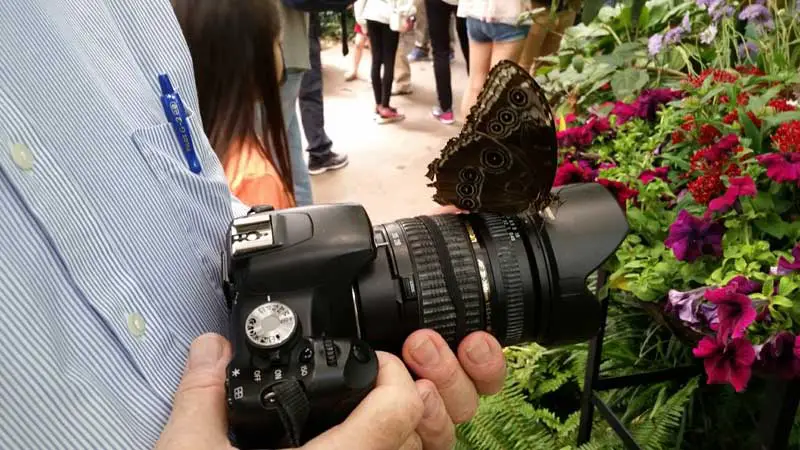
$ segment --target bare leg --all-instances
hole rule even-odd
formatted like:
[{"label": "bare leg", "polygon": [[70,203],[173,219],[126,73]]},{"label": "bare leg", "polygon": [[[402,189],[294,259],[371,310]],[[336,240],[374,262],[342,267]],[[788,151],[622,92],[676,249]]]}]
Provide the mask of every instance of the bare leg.
[{"label": "bare leg", "polygon": [[493,67],[502,60],[510,60],[516,62],[518,60],[524,44],[525,42],[525,38],[511,42],[496,42],[492,43],[491,54],[491,67]]},{"label": "bare leg", "polygon": [[364,49],[366,45],[367,40],[364,35],[360,34],[356,34],[355,41],[355,47],[353,51],[352,66],[351,70],[345,74],[345,80],[350,81],[355,80],[358,76],[358,69],[360,65]]},{"label": "bare leg", "polygon": [[462,101],[461,110],[464,117],[468,116],[470,108],[476,103],[478,96],[489,73],[492,54],[492,43],[487,42],[485,43],[470,40],[469,45],[469,80],[467,88]]}]

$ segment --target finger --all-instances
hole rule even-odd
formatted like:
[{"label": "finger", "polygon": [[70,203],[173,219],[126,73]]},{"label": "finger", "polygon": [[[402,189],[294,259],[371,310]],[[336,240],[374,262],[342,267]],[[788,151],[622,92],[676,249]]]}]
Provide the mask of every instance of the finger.
[{"label": "finger", "polygon": [[413,433],[406,441],[398,450],[427,450],[427,447],[424,446],[421,438],[417,433]]},{"label": "finger", "polygon": [[156,446],[158,450],[194,449],[207,448],[221,449],[229,447],[225,402],[225,369],[231,357],[230,344],[222,337],[215,334],[206,334],[197,338],[191,346],[184,375],[175,395],[171,416]]},{"label": "finger", "polygon": [[408,440],[414,432],[422,416],[424,407],[413,380],[402,362],[396,357],[387,353],[378,352],[379,370],[375,387],[343,423],[333,428],[310,442],[305,449],[310,450],[396,450]]},{"label": "finger", "polygon": [[432,330],[418,330],[411,334],[404,344],[402,352],[403,358],[409,367],[421,378],[428,379],[434,383],[443,400],[449,415],[455,423],[461,423],[469,420],[475,413],[478,403],[478,394],[472,381],[461,367],[459,362],[442,337]]},{"label": "finger", "polygon": [[423,416],[417,428],[416,433],[421,439],[424,450],[448,450],[452,449],[455,443],[455,430],[453,422],[447,412],[445,405],[434,384],[429,380],[424,379],[416,381],[417,389],[423,401],[424,407]]},{"label": "finger", "polygon": [[497,340],[490,334],[483,332],[474,332],[466,337],[460,344],[458,348],[458,358],[464,370],[472,380],[479,393],[484,395],[497,393],[503,388],[506,372],[506,366],[502,348]]}]

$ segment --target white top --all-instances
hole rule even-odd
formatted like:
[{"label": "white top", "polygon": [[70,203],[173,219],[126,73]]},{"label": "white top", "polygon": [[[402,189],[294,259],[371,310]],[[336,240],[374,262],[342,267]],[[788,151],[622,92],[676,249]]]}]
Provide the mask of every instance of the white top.
[{"label": "white top", "polygon": [[413,0],[357,0],[354,5],[354,13],[356,21],[361,25],[365,25],[367,20],[378,22],[385,24],[389,24],[393,12],[398,12],[405,16],[409,16],[415,13],[416,10],[413,4]]},{"label": "white top", "polygon": [[532,9],[531,0],[460,0],[458,4],[457,16],[461,17],[477,19],[487,22],[496,22],[517,25],[521,14],[526,11]]}]

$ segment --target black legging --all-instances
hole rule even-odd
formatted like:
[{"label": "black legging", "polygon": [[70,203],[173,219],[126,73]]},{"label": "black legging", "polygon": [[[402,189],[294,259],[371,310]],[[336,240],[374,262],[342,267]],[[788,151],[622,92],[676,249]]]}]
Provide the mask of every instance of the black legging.
[{"label": "black legging", "polygon": [[[425,0],[429,32],[433,56],[434,73],[438,98],[440,106],[443,111],[450,111],[452,107],[452,94],[450,64],[450,17],[456,14],[457,6],[448,4],[442,0]],[[466,27],[466,19],[456,16],[456,29],[460,46],[466,62],[467,70],[469,72],[469,45]]]},{"label": "black legging", "polygon": [[[392,85],[394,77],[394,64],[399,41],[399,33],[391,30],[388,24],[367,20],[367,30],[370,41],[370,47],[372,54],[371,79],[375,98],[376,105],[380,105],[385,107],[389,107]],[[383,79],[381,79],[381,66],[383,66]]]}]

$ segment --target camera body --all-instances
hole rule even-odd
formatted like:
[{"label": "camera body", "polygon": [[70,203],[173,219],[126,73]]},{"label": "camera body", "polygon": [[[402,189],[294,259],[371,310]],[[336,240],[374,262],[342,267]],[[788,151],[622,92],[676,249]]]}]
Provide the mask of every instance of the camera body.
[{"label": "camera body", "polygon": [[227,235],[226,252],[223,256],[223,278],[231,319],[231,338],[235,353],[227,369],[227,392],[228,414],[235,444],[241,448],[262,448],[266,446],[301,445],[306,436],[314,436],[342,421],[369,392],[374,386],[378,370],[377,354],[360,338],[357,302],[352,288],[354,279],[375,257],[372,226],[363,206],[345,204],[333,206],[315,206],[282,211],[278,215],[269,207],[254,208],[248,215],[234,220]]}]

